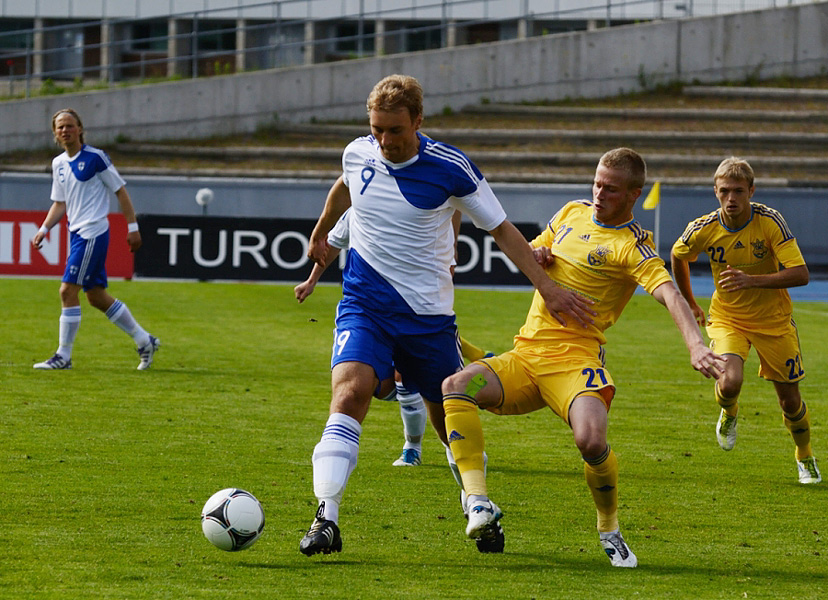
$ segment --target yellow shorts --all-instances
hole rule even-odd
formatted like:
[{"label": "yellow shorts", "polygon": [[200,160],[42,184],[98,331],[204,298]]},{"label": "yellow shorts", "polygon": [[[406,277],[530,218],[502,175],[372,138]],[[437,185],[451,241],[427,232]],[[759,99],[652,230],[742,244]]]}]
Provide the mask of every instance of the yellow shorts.
[{"label": "yellow shorts", "polygon": [[736,327],[725,323],[711,323],[706,329],[710,340],[710,348],[718,354],[736,354],[746,361],[751,345],[755,346],[760,362],[758,375],[767,380],[785,383],[792,383],[801,380],[805,375],[801,354],[798,331],[792,318],[788,325],[775,334],[758,333]]},{"label": "yellow shorts", "polygon": [[558,352],[540,354],[514,349],[498,356],[480,360],[498,379],[503,389],[500,404],[487,410],[500,415],[525,414],[548,406],[569,425],[568,413],[571,403],[577,396],[592,395],[603,401],[608,411],[615,393],[615,386],[610,374],[604,367],[603,350],[596,341],[591,348],[580,345],[562,344]]}]

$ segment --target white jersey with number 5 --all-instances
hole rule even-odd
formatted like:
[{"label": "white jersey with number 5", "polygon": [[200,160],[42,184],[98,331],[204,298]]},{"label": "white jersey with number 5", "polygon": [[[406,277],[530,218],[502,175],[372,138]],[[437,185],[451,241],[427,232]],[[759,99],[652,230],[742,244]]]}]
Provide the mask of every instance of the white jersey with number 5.
[{"label": "white jersey with number 5", "polygon": [[453,315],[453,286],[450,269],[454,255],[454,233],[451,220],[456,208],[468,215],[477,227],[489,231],[500,225],[506,218],[505,212],[479,170],[460,150],[419,134],[419,153],[404,163],[392,164],[382,156],[376,139],[372,136],[358,137],[345,148],[342,159],[345,183],[349,188],[352,206],[350,217],[350,250],[343,278],[343,294],[358,304],[388,312],[412,312],[418,315]]},{"label": "white jersey with number 5", "polygon": [[108,230],[108,217],[111,195],[126,184],[107,155],[103,150],[84,144],[79,152],[71,158],[64,152],[53,159],[52,164],[53,179],[50,199],[54,202],[65,202],[70,231],[77,233],[86,239],[92,239]]}]

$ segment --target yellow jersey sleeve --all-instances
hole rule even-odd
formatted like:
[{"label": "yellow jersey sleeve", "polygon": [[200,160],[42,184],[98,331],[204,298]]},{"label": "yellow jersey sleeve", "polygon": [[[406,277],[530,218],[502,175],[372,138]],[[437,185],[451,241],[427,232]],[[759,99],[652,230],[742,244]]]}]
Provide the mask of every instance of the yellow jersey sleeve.
[{"label": "yellow jersey sleeve", "polygon": [[706,233],[710,231],[711,227],[718,223],[718,211],[715,211],[690,222],[682,234],[672,247],[672,252],[677,258],[691,262],[695,261],[700,253],[705,251],[705,241]]},{"label": "yellow jersey sleeve", "polygon": [[772,250],[777,262],[787,268],[805,265],[805,261],[794,236],[781,214],[777,211],[762,204],[753,203],[754,214],[762,222],[764,233],[768,240],[768,244]]}]

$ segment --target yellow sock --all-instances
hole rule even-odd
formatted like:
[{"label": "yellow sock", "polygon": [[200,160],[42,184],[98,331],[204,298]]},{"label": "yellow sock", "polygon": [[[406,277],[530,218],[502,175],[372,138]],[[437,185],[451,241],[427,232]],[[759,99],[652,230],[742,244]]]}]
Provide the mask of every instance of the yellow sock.
[{"label": "yellow sock", "polygon": [[619,529],[617,514],[618,500],[617,502],[618,462],[615,454],[608,445],[606,450],[600,457],[590,460],[584,459],[584,468],[586,480],[592,494],[597,512],[597,528],[599,532],[611,532]]},{"label": "yellow sock", "polygon": [[444,397],[445,424],[451,450],[461,476],[465,492],[469,495],[476,495],[487,496],[487,490],[483,462],[484,440],[482,426],[478,412],[478,407],[471,396],[464,394],[449,394]]},{"label": "yellow sock", "polygon": [[473,362],[481,359],[485,356],[485,352],[480,348],[469,342],[460,335],[461,351],[463,357],[470,362]]},{"label": "yellow sock", "polygon": [[812,456],[812,451],[810,443],[810,421],[808,408],[803,400],[799,411],[794,415],[790,415],[783,413],[785,426],[789,431],[796,446],[795,454],[797,462],[806,458]]},{"label": "yellow sock", "polygon": [[714,395],[716,400],[720,407],[722,407],[727,415],[732,417],[736,417],[738,412],[739,407],[738,402],[739,394],[732,398],[727,398],[722,395],[718,387],[718,382],[714,386]]}]

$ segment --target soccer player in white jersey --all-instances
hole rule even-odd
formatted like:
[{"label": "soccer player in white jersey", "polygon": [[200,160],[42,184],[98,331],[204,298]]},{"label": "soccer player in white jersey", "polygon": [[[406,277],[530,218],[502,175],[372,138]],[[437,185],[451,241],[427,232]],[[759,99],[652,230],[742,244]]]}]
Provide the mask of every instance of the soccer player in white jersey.
[{"label": "soccer player in white jersey", "polygon": [[[399,404],[400,413],[404,428],[404,447],[399,457],[393,462],[393,466],[420,466],[422,458],[422,443],[426,427],[427,415],[424,401],[420,393],[408,391],[403,384],[399,375],[395,373],[395,380],[382,381],[373,395],[380,400],[396,400]],[[312,294],[325,268],[334,261],[341,250],[349,248],[349,223],[350,209],[342,215],[335,228],[328,235],[329,250],[324,265],[314,263],[312,270],[307,279],[293,288],[295,296],[300,304]]]},{"label": "soccer player in white jersey", "polygon": [[[759,376],[773,383],[784,418],[785,425],[793,439],[799,480],[803,484],[819,483],[821,478],[811,446],[809,410],[801,397],[798,383],[805,375],[797,328],[792,316],[792,303],[787,288],[805,285],[809,282],[809,272],[795,238],[779,212],[762,204],[750,201],[755,191],[753,170],[747,161],[731,156],[721,162],[714,175],[714,189],[720,208],[691,222],[673,246],[671,258],[674,278],[701,326],[706,325],[712,348],[727,358],[725,371],[714,387],[714,397],[721,408],[716,427],[717,441],[723,450],[733,450],[737,435],[738,401],[743,381],[744,364],[751,346],[755,346],[760,361]],[[694,297],[687,264],[705,252],[709,257],[715,288],[710,304],[708,320]]]},{"label": "soccer player in white jersey", "polygon": [[[383,400],[396,400],[399,404],[401,417],[404,427],[404,447],[399,457],[393,462],[393,466],[420,466],[422,458],[422,443],[426,427],[427,415],[424,401],[421,394],[407,390],[401,380],[400,374],[395,372],[394,381],[381,382],[373,397]],[[349,247],[349,226],[350,208],[342,216],[328,235],[329,248],[323,266],[315,262],[307,279],[294,287],[294,294],[300,304],[312,294],[327,266],[333,262],[341,251]],[[485,351],[459,336],[462,357],[471,362],[494,354]],[[446,453],[449,464],[456,476],[458,484],[462,486],[450,449],[446,446]],[[461,213],[457,212],[454,220],[455,238],[459,230]]]},{"label": "soccer player in white jersey", "polygon": [[378,383],[391,377],[396,367],[406,387],[426,398],[430,420],[442,442],[447,444],[440,386],[444,378],[462,368],[453,310],[453,285],[449,268],[455,252],[452,217],[457,209],[465,212],[476,226],[490,232],[499,246],[537,288],[552,315],[564,322],[566,318],[586,326],[591,320],[591,302],[555,285],[538,265],[527,242],[507,217],[484,177],[460,150],[419,134],[423,117],[422,88],[414,77],[393,74],[378,82],[368,97],[367,106],[371,134],[353,140],[342,153],[343,176],[333,184],[310,241],[309,256],[323,265],[328,249],[328,233],[350,205],[350,248],[343,277],[343,298],[337,309],[332,356],[332,394],[329,418],[313,454],[313,488],[319,504],[315,519],[300,543],[300,551],[307,555],[341,551],[339,508],[349,476],[356,466],[363,421]]},{"label": "soccer player in white jersey", "polygon": [[628,148],[617,148],[602,155],[593,180],[593,199],[569,202],[551,218],[545,230],[532,241],[532,247],[545,259],[547,277],[594,300],[597,314],[590,328],[560,324],[537,294],[511,351],[474,363],[443,381],[444,403],[449,441],[468,496],[468,522],[465,534],[474,539],[491,540],[481,551],[494,546],[503,551],[503,535],[500,509],[489,499],[483,458],[484,438],[479,412],[482,408],[499,415],[522,414],[548,407],[571,428],[576,446],[583,459],[585,478],[595,506],[600,543],[614,567],[636,567],[638,559],[621,536],[618,517],[618,461],[607,440],[608,413],[615,394],[615,384],[604,364],[605,330],[617,320],[639,284],[669,311],[689,351],[692,366],[707,377],[718,377],[724,361],[706,346],[690,310],[653,247],[652,238],[633,217],[633,208],[646,180],[646,164],[639,154]]},{"label": "soccer player in white jersey", "polygon": [[80,289],[84,291],[90,304],[106,314],[111,322],[132,337],[136,345],[140,360],[138,370],[145,370],[152,364],[154,355],[160,346],[160,340],[149,334],[138,324],[125,304],[108,294],[105,263],[109,241],[108,213],[111,193],[116,196],[128,227],[127,243],[133,253],[141,247],[141,239],[133,206],[123,180],[105,152],[84,143],[84,129],[79,115],[71,108],[58,110],[52,117],[51,125],[56,141],[65,151],[52,161],[51,207],[39,230],[32,239],[33,246],[39,249],[47,233],[67,214],[70,235],[70,250],[60,289],[62,309],[59,321],[59,346],[53,357],[34,365],[34,369],[68,369],[72,367],[72,349],[81,322]]}]

